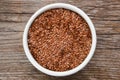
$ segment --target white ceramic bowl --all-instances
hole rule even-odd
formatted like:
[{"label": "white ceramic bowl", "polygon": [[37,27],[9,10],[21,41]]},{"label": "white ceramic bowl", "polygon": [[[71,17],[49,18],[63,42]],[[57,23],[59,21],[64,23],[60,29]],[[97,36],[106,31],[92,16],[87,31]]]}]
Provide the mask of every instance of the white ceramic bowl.
[{"label": "white ceramic bowl", "polygon": [[[72,5],[63,3],[53,3],[55,4],[50,4],[46,6],[41,8],[34,14],[33,15],[29,20],[26,25],[23,36],[23,44],[24,50],[28,59],[33,65],[35,67],[40,71],[46,74],[53,76],[67,76],[75,73],[79,71],[85,67],[92,57],[94,53],[96,46],[96,39],[97,41],[96,36],[96,32],[93,24],[89,17],[80,9]],[[82,63],[78,66],[70,70],[61,72],[49,70],[43,67],[39,64],[37,62],[33,57],[30,52],[29,48],[28,47],[28,41],[27,43],[28,35],[28,31],[32,23],[35,19],[37,16],[46,11],[50,9],[54,9],[52,8],[63,8],[67,9],[72,10],[72,11],[77,13],[85,19],[88,24],[91,31],[92,37],[92,42],[91,49],[88,55]]]}]

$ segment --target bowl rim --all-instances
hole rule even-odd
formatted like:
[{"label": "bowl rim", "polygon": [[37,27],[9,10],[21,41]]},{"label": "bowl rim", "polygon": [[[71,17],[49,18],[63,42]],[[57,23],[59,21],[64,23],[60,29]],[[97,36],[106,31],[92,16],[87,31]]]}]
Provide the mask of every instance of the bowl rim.
[{"label": "bowl rim", "polygon": [[[28,21],[25,27],[23,35],[23,47],[26,55],[28,59],[32,64],[32,65],[40,71],[48,75],[55,76],[67,76],[75,73],[79,71],[85,67],[91,59],[94,53],[96,46],[97,41],[96,32],[95,28],[91,20],[86,14],[86,13],[79,8],[77,8],[77,7],[70,4],[62,3],[52,3],[54,4],[50,4],[45,6],[41,8],[32,15],[32,16]],[[43,67],[39,64],[38,63],[33,57],[29,50],[28,43],[27,38],[28,40],[28,32],[30,27],[32,23],[35,19],[35,18],[41,14],[42,13],[50,9],[54,9],[55,8],[64,8],[72,11],[79,14],[80,16],[84,18],[84,19],[87,23],[89,26],[92,36],[92,43],[91,48],[89,53],[83,62],[78,66],[70,70],[66,71],[58,72],[59,71],[54,71],[47,69]]]}]

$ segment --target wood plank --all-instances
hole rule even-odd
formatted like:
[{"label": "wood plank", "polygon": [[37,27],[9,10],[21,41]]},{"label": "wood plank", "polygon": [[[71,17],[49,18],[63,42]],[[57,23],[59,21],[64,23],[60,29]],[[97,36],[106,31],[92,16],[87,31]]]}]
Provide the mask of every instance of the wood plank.
[{"label": "wood plank", "polygon": [[[22,43],[22,38],[23,32],[4,32],[6,33],[0,32],[0,45],[1,49],[0,47],[0,52],[8,52],[9,50],[9,52],[13,51],[18,52],[23,52]],[[120,35],[97,35],[98,40],[97,44],[97,48],[105,49],[103,48],[110,49],[116,49],[114,48],[120,49],[120,44],[119,46],[120,42],[119,43],[120,39]]]},{"label": "wood plank", "polygon": [[[78,7],[79,7],[85,11],[92,19],[95,18],[93,19],[108,20],[115,20],[119,21],[120,19],[120,15],[119,17],[120,11],[120,2],[119,0],[117,1],[111,0],[111,2],[106,0],[107,1],[102,1],[92,0],[88,3],[86,3],[86,0],[82,1],[79,2],[81,3],[77,3],[77,1],[72,1],[64,0],[65,1],[63,2],[73,3]],[[53,0],[47,1],[35,1],[31,0],[27,1],[26,0],[20,1],[9,1],[3,0],[5,1],[1,1],[1,5],[2,5],[0,8],[0,12],[5,14],[6,13],[32,13],[32,14],[40,8],[50,3],[55,2],[57,1],[51,1]],[[62,2],[63,0],[59,0]],[[15,17],[16,19],[19,17]],[[10,4],[12,5],[7,5]],[[40,5],[41,4],[43,5]],[[7,8],[8,7],[10,8]],[[19,15],[20,17],[20,14]]]},{"label": "wood plank", "polygon": [[0,32],[23,32],[26,24],[28,22],[23,22],[19,23],[15,22],[0,22],[0,24],[3,24],[1,25],[0,26]]},{"label": "wood plank", "polygon": [[[67,77],[63,77],[63,79],[73,79],[71,80],[78,79],[96,79],[94,80],[99,79],[114,79],[114,80],[119,78],[120,72],[119,68],[120,64],[119,65],[120,59],[119,61],[120,55],[120,50],[116,50],[112,49],[113,50],[105,49],[97,49],[95,52],[95,54],[92,59],[89,63],[83,70],[72,76]],[[15,79],[19,78],[21,79],[24,77],[28,79],[34,79],[34,78],[36,79],[41,78],[39,79],[46,78],[47,78],[51,80],[53,79],[57,79],[58,78],[48,76],[43,74],[43,73],[40,72],[32,66],[25,56],[25,54],[23,53],[12,52],[8,53],[4,52],[1,54],[0,52],[0,55],[5,54],[2,56],[0,56],[0,78],[5,78],[5,77],[10,79],[15,78]],[[21,78],[19,77],[23,77]],[[114,66],[115,65],[117,66]]]},{"label": "wood plank", "polygon": [[24,22],[28,21],[28,20],[31,16],[33,14],[10,14],[0,13],[0,21],[3,22],[16,22],[14,23],[19,22]]},{"label": "wood plank", "polygon": [[[93,11],[85,11],[88,16],[93,20],[108,21],[120,21],[120,15],[119,17],[120,11],[120,10],[113,10],[115,11],[111,10],[106,11],[106,9],[102,10],[102,11],[98,9],[100,8],[96,8],[99,10]],[[26,13],[28,14],[24,13],[20,14],[21,13],[0,13],[0,21],[3,21],[1,22],[6,21],[21,22],[27,21],[34,13]],[[106,12],[107,13],[102,13],[102,12]],[[103,15],[100,15],[101,14]]]},{"label": "wood plank", "polygon": [[[108,35],[113,34],[120,34],[120,29],[119,24],[120,26],[120,21],[101,21],[93,20],[94,25],[96,29],[96,31],[98,35],[103,35],[106,34],[104,35],[110,34]],[[0,22],[0,24],[3,24],[1,25],[0,26],[0,32],[23,32],[26,24],[27,24],[28,17],[27,19],[26,17],[26,21],[22,22]],[[15,19],[14,21],[16,21]]]},{"label": "wood plank", "polygon": [[0,52],[5,52],[3,51],[7,52],[5,51],[9,52],[12,51],[16,52],[20,52],[23,51],[22,40],[22,34],[24,33],[20,32],[0,32]]},{"label": "wood plank", "polygon": [[0,4],[1,4],[0,8],[0,12],[9,13],[33,13],[40,8],[48,4],[58,2],[62,2],[72,4],[79,7],[84,10],[87,11],[93,12],[92,11],[94,12],[92,13],[96,13],[96,9],[98,9],[98,11],[105,8],[107,12],[110,8],[110,10],[118,10],[119,12],[120,7],[119,9],[120,5],[119,6],[120,2],[119,0],[110,0],[112,1],[106,0],[99,0],[101,1],[96,0],[92,0],[88,2],[85,2],[89,0],[74,0],[76,1],[70,0],[57,0],[59,1],[53,0],[44,0],[38,1],[40,0],[33,1],[35,0],[28,0],[30,1],[26,0],[11,0],[13,1],[9,0],[1,0]]},{"label": "wood plank", "polygon": [[120,29],[119,24],[120,26],[120,21],[104,21],[100,20],[102,21],[98,20],[93,20],[93,23],[96,29],[96,33],[99,35],[100,34],[104,35],[105,34],[109,34],[107,35],[114,34],[120,34]]},{"label": "wood plank", "polygon": [[119,44],[120,39],[120,35],[98,35],[97,37],[98,43],[97,44],[97,48],[118,48],[119,50],[120,46],[120,42]]}]

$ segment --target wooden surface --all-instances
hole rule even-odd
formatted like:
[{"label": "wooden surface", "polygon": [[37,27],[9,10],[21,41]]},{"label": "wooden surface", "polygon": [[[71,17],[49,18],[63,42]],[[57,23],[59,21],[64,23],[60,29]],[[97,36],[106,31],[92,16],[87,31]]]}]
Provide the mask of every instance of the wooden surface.
[{"label": "wooden surface", "polygon": [[[0,0],[0,80],[120,80],[120,0]],[[60,2],[69,3],[74,5],[80,8],[86,12],[87,14],[92,20],[95,26],[97,33],[98,40],[97,43],[97,48],[95,52],[95,54],[92,59],[86,67],[81,71],[73,75],[66,77],[52,77],[44,74],[39,71],[33,67],[31,63],[30,63],[25,55],[24,50],[23,52],[22,39],[23,31],[28,20],[34,12],[38,10],[40,8],[50,3],[54,3],[56,2]]]}]

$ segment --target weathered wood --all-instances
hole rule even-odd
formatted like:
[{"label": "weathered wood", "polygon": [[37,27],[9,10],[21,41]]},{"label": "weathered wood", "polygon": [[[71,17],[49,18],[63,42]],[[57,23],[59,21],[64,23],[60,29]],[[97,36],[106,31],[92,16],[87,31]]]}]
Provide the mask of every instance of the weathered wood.
[{"label": "weathered wood", "polygon": [[1,25],[0,26],[0,32],[23,32],[26,24],[27,22],[20,23],[14,22],[0,22],[0,24],[3,24]]},{"label": "weathered wood", "polygon": [[[24,53],[22,52],[23,53],[9,52],[5,52],[1,53],[5,55],[1,56],[0,57],[0,62],[1,60],[0,65],[1,65],[0,68],[0,78],[3,78],[8,77],[8,79],[11,78],[15,77],[15,79],[21,78],[19,79],[21,80],[25,77],[27,79],[34,79],[35,77],[35,80],[40,79],[38,78],[43,79],[45,78],[45,80],[60,79],[72,79],[70,80],[79,79],[85,79],[89,80],[89,79],[91,80],[96,79],[94,80],[103,79],[111,79],[111,80],[119,78],[120,73],[120,69],[118,69],[120,65],[119,63],[120,61],[119,59],[116,59],[120,57],[120,50],[115,50],[113,49],[111,50],[107,49],[109,50],[103,49],[101,50],[97,49],[94,56],[93,57],[89,64],[81,71],[76,74],[73,75],[68,77],[58,78],[47,76],[35,69],[28,61]],[[9,55],[10,54],[12,55]]]},{"label": "weathered wood", "polygon": [[10,51],[14,52],[18,52],[23,51],[22,42],[22,32],[0,32],[0,52],[5,52],[3,51],[12,52]]},{"label": "weathered wood", "polygon": [[[110,34],[108,35],[113,34],[111,35],[116,34],[114,35],[120,34],[120,26],[119,28],[120,22],[118,21],[99,21],[93,20],[94,25],[96,29],[97,34],[99,35],[103,35],[106,34],[104,35]],[[22,22],[15,22],[17,20],[14,20],[14,22],[7,22],[3,21],[5,22],[0,22],[0,24],[3,24],[1,25],[0,26],[0,32],[23,32],[28,19],[27,17],[26,21]]]},{"label": "weathered wood", "polygon": [[[119,80],[120,78],[120,0],[0,0],[0,80]],[[84,11],[85,11],[87,15],[91,18],[95,26],[97,34],[97,47],[94,55],[92,59],[86,67],[81,71],[73,75],[66,77],[52,77],[44,74],[39,71],[33,67],[31,63],[30,63],[25,55],[23,48],[22,41],[22,37],[25,26],[28,20],[32,15],[32,14],[40,8],[46,5],[51,3],[55,3],[56,2],[60,2],[69,3],[74,5],[80,8]]]},{"label": "weathered wood", "polygon": [[24,22],[28,21],[28,20],[31,16],[33,14],[10,14],[6,13],[8,14],[4,13],[0,13],[0,21],[3,22],[16,22],[14,23],[19,22]]},{"label": "weathered wood", "polygon": [[[1,4],[0,8],[0,12],[7,13],[33,13],[40,8],[48,4],[58,2],[69,3],[81,8],[82,9],[86,11],[91,12],[95,14],[97,14],[95,13],[99,11],[104,13],[101,14],[104,15],[102,14],[106,15],[105,14],[107,15],[108,12],[106,11],[112,11],[114,12],[116,14],[117,14],[115,11],[117,10],[117,12],[119,12],[120,8],[119,9],[120,5],[120,3],[119,5],[120,1],[118,0],[109,0],[111,1],[107,0],[98,0],[100,1],[96,0],[92,0],[88,2],[87,0],[57,0],[59,1],[53,0],[40,0],[42,1],[36,0],[37,1],[31,0],[11,0],[13,1],[9,0],[1,0],[0,3]],[[104,10],[105,12],[102,11]],[[113,11],[113,9],[115,10]],[[112,12],[111,14],[113,14]]]},{"label": "weathered wood", "polygon": [[[9,51],[18,51],[16,52],[20,51],[24,51],[22,49],[22,38],[23,32],[4,32],[6,33],[0,32],[0,45],[1,49],[0,47],[0,52]],[[106,48],[107,49],[116,49],[114,48],[119,49],[120,49],[120,44],[119,46],[120,42],[120,35],[99,35],[97,36],[98,40],[97,45],[98,50],[99,48],[102,49]]]}]

